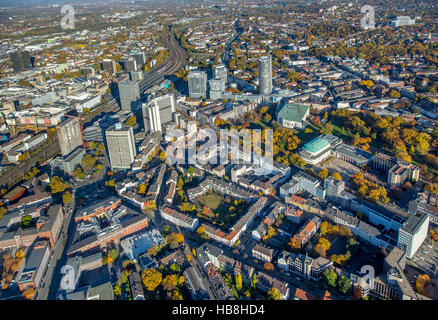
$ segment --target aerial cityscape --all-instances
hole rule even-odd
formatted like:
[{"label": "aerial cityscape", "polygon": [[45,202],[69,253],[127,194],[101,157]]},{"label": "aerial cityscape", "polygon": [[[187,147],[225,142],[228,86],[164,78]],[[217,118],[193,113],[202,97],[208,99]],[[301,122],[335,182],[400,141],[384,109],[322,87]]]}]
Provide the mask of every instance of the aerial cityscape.
[{"label": "aerial cityscape", "polygon": [[72,0],[40,0],[22,1],[0,0],[0,300],[438,300],[438,3],[434,0],[203,0]]}]

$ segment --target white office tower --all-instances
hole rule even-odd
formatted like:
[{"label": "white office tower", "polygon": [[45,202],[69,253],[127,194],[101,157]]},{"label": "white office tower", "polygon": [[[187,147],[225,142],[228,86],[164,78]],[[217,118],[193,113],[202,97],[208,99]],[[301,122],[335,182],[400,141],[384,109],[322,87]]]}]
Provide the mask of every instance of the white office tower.
[{"label": "white office tower", "polygon": [[272,60],[271,55],[270,55],[259,58],[259,93],[262,94],[271,94],[272,92]]},{"label": "white office tower", "polygon": [[196,71],[191,71],[188,76],[188,82],[189,94],[190,98],[195,98],[195,99],[199,98],[206,97],[207,89],[207,75],[205,71],[201,71],[195,70]]},{"label": "white office tower", "polygon": [[106,131],[106,139],[108,152],[112,169],[130,169],[136,155],[136,150],[134,136],[132,127],[125,126],[120,123],[116,123],[116,124],[110,127]]},{"label": "white office tower", "polygon": [[223,95],[223,94],[225,91],[225,82],[223,78],[217,78],[209,80],[209,85],[210,89],[209,94],[211,100],[218,100],[222,99]]},{"label": "white office tower", "polygon": [[215,66],[213,70],[213,78],[219,79],[223,79],[225,84],[227,83],[227,75],[228,71],[225,65],[221,64]]},{"label": "white office tower", "polygon": [[153,99],[147,103],[143,103],[143,119],[145,132],[162,131],[162,125],[169,123],[173,121],[173,115],[176,111],[176,100],[173,94],[165,95]]},{"label": "white office tower", "polygon": [[125,80],[118,83],[118,87],[120,99],[121,107],[122,110],[127,111],[135,112],[141,107],[141,103],[140,92],[139,82]]},{"label": "white office tower", "polygon": [[62,156],[66,156],[68,155],[75,149],[83,144],[83,139],[81,130],[81,126],[80,122],[78,118],[68,118],[57,126],[57,132],[58,140],[60,147]]},{"label": "white office tower", "polygon": [[429,214],[422,206],[418,206],[416,210],[408,219],[399,230],[398,247],[405,250],[408,258],[412,258],[416,252],[420,247],[426,238],[428,233],[429,219],[430,219]]}]

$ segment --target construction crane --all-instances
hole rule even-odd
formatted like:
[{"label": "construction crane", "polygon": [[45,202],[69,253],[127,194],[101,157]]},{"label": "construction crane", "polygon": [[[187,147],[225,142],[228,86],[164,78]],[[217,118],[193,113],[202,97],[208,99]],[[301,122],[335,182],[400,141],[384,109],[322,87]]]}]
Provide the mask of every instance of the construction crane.
[{"label": "construction crane", "polygon": [[81,118],[77,116],[69,115],[64,115],[67,117],[74,118],[78,119],[79,123],[80,130],[81,134],[82,144],[83,144],[83,148],[86,149],[86,147],[84,137],[81,121]]}]

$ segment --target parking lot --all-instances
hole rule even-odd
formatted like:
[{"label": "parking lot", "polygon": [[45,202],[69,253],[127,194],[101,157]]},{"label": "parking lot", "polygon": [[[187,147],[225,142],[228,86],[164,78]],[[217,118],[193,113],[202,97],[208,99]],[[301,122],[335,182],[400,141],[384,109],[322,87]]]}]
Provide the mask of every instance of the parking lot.
[{"label": "parking lot", "polygon": [[321,167],[321,169],[325,168],[333,172],[335,171],[341,174],[343,180],[347,183],[352,175],[360,171],[360,168],[359,168],[353,164],[338,158],[335,158],[329,162]]}]

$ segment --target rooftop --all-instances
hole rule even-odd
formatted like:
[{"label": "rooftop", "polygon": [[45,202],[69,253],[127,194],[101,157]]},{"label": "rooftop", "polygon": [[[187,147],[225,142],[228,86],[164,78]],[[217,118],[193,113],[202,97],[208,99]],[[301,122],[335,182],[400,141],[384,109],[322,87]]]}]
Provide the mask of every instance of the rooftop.
[{"label": "rooftop", "polygon": [[304,145],[303,148],[305,150],[309,152],[310,153],[317,153],[328,146],[329,146],[329,142],[323,138],[319,137],[317,137]]}]

